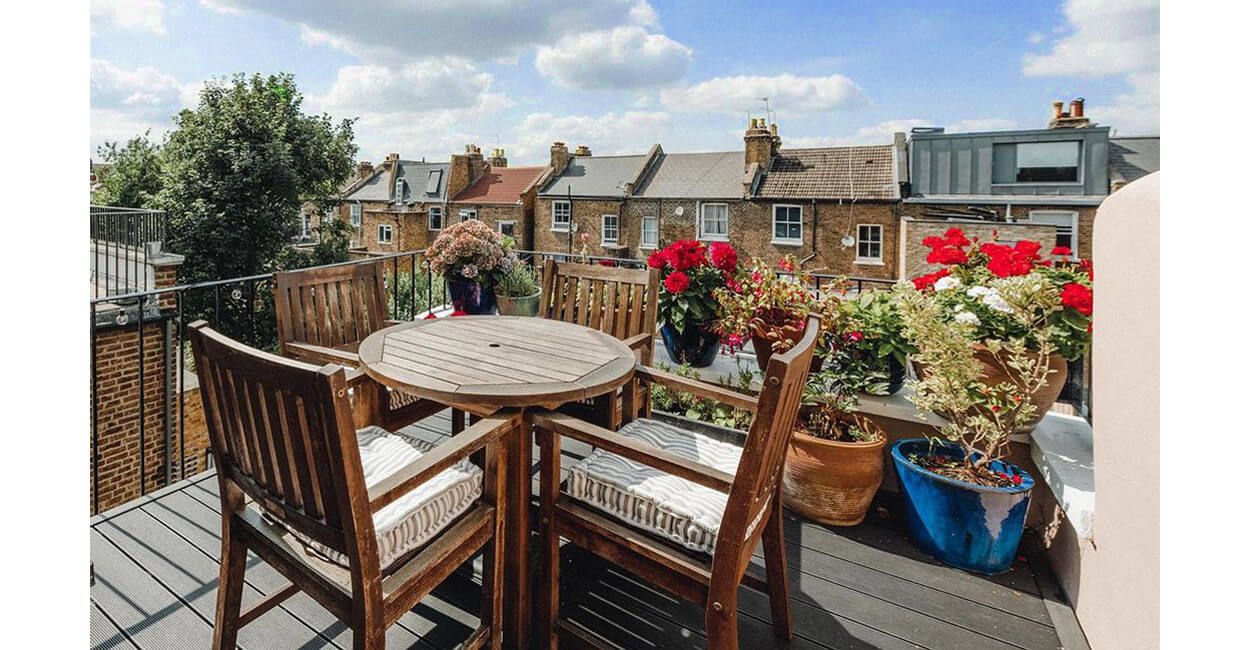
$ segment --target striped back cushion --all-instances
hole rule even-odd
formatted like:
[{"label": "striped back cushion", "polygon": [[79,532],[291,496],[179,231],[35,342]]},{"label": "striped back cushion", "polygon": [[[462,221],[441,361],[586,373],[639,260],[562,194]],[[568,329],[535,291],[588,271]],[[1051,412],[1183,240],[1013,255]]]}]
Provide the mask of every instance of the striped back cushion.
[{"label": "striped back cushion", "polygon": [[[627,524],[677,543],[688,549],[712,555],[728,495],[651,467],[596,448],[586,458],[570,467],[567,488],[570,496],[617,518]],[[622,427],[619,433],[730,474],[735,474],[743,450],[739,447],[653,419],[638,419]]]}]

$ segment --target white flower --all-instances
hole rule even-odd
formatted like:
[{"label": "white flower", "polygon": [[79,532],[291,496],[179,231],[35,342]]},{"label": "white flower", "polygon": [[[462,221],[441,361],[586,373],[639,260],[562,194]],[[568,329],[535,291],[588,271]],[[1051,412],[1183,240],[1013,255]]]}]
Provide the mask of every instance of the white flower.
[{"label": "white flower", "polygon": [[934,285],[935,291],[942,291],[960,286],[961,282],[958,278],[950,276],[946,276],[937,280]]},{"label": "white flower", "polygon": [[957,322],[970,324],[974,326],[980,325],[979,318],[972,312],[961,311],[955,315],[954,320]]},{"label": "white flower", "polygon": [[967,295],[971,297],[976,298],[984,296],[994,292],[994,290],[981,285],[977,285],[967,289]]},{"label": "white flower", "polygon": [[993,291],[982,298],[982,302],[988,306],[992,310],[1004,313],[1012,313],[1012,308],[996,291]]},{"label": "white flower", "polygon": [[478,274],[478,270],[477,266],[472,264],[468,264],[463,267],[461,271],[461,275],[466,278],[475,278]]}]

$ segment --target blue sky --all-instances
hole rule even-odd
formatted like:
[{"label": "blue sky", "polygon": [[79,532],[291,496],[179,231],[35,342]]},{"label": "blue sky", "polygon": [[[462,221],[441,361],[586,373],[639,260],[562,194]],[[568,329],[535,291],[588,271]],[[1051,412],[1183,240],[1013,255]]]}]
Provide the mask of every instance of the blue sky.
[{"label": "blue sky", "polygon": [[170,116],[196,101],[196,91],[210,78],[237,72],[294,72],[308,110],[355,119],[361,159],[379,160],[389,152],[441,160],[468,143],[506,148],[513,164],[544,162],[551,140],[589,145],[597,155],[643,152],[657,140],[670,152],[739,149],[748,111],[759,116],[768,95],[785,147],[888,142],[893,131],[936,124],[958,131],[1045,127],[1052,100],[1084,96],[1090,118],[1125,135],[1159,133],[1159,0],[1073,0],[1049,2],[709,2],[650,0],[533,0],[524,4],[487,0],[391,0],[320,2],[309,0],[92,0],[91,53],[91,153],[103,141],[124,139],[150,128],[158,138],[171,126]]}]

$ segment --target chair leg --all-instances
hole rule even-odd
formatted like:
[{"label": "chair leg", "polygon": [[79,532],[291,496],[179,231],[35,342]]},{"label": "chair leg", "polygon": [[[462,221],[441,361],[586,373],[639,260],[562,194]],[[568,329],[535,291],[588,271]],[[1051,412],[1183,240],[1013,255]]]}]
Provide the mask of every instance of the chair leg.
[{"label": "chair leg", "polygon": [[738,650],[738,628],[737,591],[736,587],[719,597],[710,596],[705,618],[707,635],[707,645],[708,649],[727,650]]},{"label": "chair leg", "polygon": [[538,622],[534,644],[540,648],[558,649],[557,622],[559,615],[560,591],[559,579],[560,574],[559,537],[556,522],[555,504],[560,490],[560,474],[559,463],[561,450],[560,437],[551,431],[539,429],[537,435],[540,452],[540,557],[539,562],[541,583],[536,591],[539,595]]},{"label": "chair leg", "polygon": [[223,531],[220,569],[214,630],[213,646],[214,650],[233,650],[237,644],[247,550],[237,533],[233,533],[231,523],[227,520]]},{"label": "chair leg", "polygon": [[453,407],[451,414],[451,435],[456,435],[462,432],[465,428],[465,413],[463,410]]},{"label": "chair leg", "polygon": [[793,635],[791,621],[790,603],[788,596],[788,583],[784,536],[784,525],[780,497],[780,488],[777,489],[762,536],[774,636],[784,639],[791,639]]}]

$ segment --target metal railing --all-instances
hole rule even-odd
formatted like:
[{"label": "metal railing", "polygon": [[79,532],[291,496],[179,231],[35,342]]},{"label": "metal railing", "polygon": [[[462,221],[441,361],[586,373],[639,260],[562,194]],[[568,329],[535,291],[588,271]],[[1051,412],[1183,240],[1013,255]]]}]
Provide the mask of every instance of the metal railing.
[{"label": "metal railing", "polygon": [[163,211],[120,207],[91,205],[90,212],[91,267],[93,297],[116,295],[148,290],[153,284],[146,260],[149,253],[159,251],[166,237],[166,216]]}]

